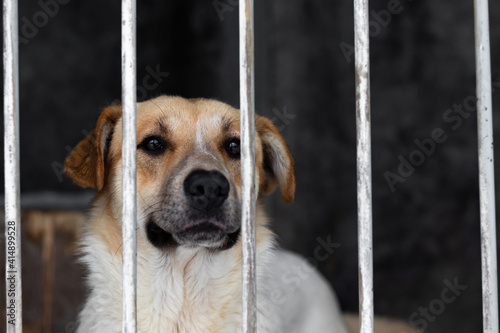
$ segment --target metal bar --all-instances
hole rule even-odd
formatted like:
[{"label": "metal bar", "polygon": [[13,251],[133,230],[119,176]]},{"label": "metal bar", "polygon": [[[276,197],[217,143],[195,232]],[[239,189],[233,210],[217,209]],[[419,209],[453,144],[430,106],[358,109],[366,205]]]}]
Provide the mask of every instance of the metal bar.
[{"label": "metal bar", "polygon": [[488,0],[475,0],[475,38],[476,60],[477,102],[478,133],[479,169],[480,201],[481,240],[482,285],[483,289],[483,332],[488,333],[499,333],[497,275],[495,198],[494,162],[492,102],[490,51],[488,5]]},{"label": "metal bar", "polygon": [[240,66],[240,98],[241,120],[241,177],[242,187],[241,191],[242,201],[242,333],[256,333],[256,252],[255,248],[256,234],[255,222],[256,204],[255,161],[255,130],[254,79],[254,65],[253,0],[240,0],[239,6]]},{"label": "metal bar", "polygon": [[356,105],[357,156],[357,176],[358,242],[359,268],[359,295],[360,333],[370,333],[374,331],[373,281],[372,223],[372,197],[371,152],[370,111],[370,77],[369,54],[369,11],[368,0],[354,0],[355,49]]},{"label": "metal bar", "polygon": [[4,70],[4,152],[5,174],[5,229],[6,251],[6,312],[7,318],[6,333],[22,333],[22,286],[21,279],[22,273],[21,256],[20,185],[19,138],[19,113],[18,48],[18,5],[17,0],[3,0],[3,48]]},{"label": "metal bar", "polygon": [[136,310],[137,262],[137,218],[136,195],[137,190],[136,171],[136,0],[122,0],[122,113],[122,141],[122,165],[123,169],[122,176],[122,184],[123,205],[122,209],[123,263],[123,314],[122,331],[126,333],[136,332],[137,328]]}]

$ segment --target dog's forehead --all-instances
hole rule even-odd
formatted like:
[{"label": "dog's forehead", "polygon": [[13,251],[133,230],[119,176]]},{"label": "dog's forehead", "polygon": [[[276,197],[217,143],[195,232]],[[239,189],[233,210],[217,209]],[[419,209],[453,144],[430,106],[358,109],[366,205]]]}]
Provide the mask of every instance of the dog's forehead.
[{"label": "dog's forehead", "polygon": [[217,101],[205,99],[186,99],[178,97],[162,96],[155,99],[138,104],[137,112],[138,112],[137,120],[138,132],[146,132],[156,129],[163,131],[170,131],[174,134],[179,133],[187,134],[188,132],[206,135],[211,132],[230,131],[239,131],[239,111],[236,109],[224,103]]}]

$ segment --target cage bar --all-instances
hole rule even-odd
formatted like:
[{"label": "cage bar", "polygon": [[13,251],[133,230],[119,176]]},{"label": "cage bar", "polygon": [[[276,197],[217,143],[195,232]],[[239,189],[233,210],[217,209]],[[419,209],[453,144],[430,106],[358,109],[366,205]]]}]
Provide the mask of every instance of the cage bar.
[{"label": "cage bar", "polygon": [[360,333],[371,333],[374,329],[373,282],[372,222],[372,197],[371,152],[370,113],[370,77],[369,54],[369,13],[368,0],[354,0],[355,49],[356,105],[357,158],[357,199],[358,221],[359,291]]},{"label": "cage bar", "polygon": [[19,118],[18,39],[18,5],[17,0],[3,0],[3,44],[4,78],[4,138],[5,214],[6,272],[6,333],[22,333],[22,304],[21,261],[20,182],[19,141]]},{"label": "cage bar", "polygon": [[255,162],[255,125],[254,84],[254,47],[253,0],[240,0],[239,7],[240,87],[241,131],[241,162],[242,230],[242,333],[249,333],[256,332],[256,249],[255,245],[256,235],[255,221],[256,205]]},{"label": "cage bar", "polygon": [[122,209],[123,263],[123,314],[122,331],[128,333],[136,332],[137,326],[136,312],[137,258],[137,240],[136,231],[137,227],[136,180],[136,57],[136,0],[122,0],[122,7],[122,117],[123,123],[122,131],[123,135],[122,150],[122,164],[123,168],[122,179],[122,185],[123,204]]},{"label": "cage bar", "polygon": [[490,49],[488,7],[488,0],[474,0],[475,16],[475,34],[477,101],[479,169],[480,203],[481,247],[483,310],[483,332],[488,333],[499,333],[498,307],[497,264],[496,248],[496,229],[494,163],[492,103]]}]

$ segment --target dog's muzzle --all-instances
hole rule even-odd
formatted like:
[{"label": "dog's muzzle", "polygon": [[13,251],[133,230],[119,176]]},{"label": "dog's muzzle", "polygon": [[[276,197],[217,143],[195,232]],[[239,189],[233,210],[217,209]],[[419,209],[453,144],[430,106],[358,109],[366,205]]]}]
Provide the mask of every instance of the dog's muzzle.
[{"label": "dog's muzzle", "polygon": [[[184,195],[184,204],[178,206],[184,207],[181,217],[168,221],[170,216],[166,216],[167,220],[166,224],[162,225],[153,219],[148,222],[146,229],[150,242],[157,247],[163,247],[175,245],[198,246],[217,249],[226,249],[232,247],[237,241],[240,233],[239,210],[231,210],[231,201],[227,199],[230,195],[230,184],[224,175],[216,170],[204,170],[198,169],[188,174],[183,183]],[[169,205],[174,206],[177,204],[170,201]]]}]

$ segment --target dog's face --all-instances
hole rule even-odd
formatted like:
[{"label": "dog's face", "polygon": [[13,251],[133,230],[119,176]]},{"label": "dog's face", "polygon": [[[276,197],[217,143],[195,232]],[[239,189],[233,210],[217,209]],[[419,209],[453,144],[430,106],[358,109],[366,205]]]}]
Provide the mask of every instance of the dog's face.
[{"label": "dog's face", "polygon": [[[229,248],[238,241],[241,220],[240,127],[239,111],[226,104],[212,100],[196,99],[190,100],[178,97],[163,96],[137,105],[137,163],[138,223],[140,234],[154,247],[162,249],[178,246],[203,247],[222,250]],[[94,131],[77,146],[65,161],[65,171],[78,185],[96,188],[101,196],[107,196],[115,217],[120,221],[121,209],[121,199],[122,165],[121,161],[122,127],[120,106],[112,106],[105,109],[99,118]],[[271,193],[278,184],[281,188],[282,198],[286,201],[293,201],[295,185],[291,155],[282,137],[268,119],[256,115],[256,180],[258,195]]]}]

